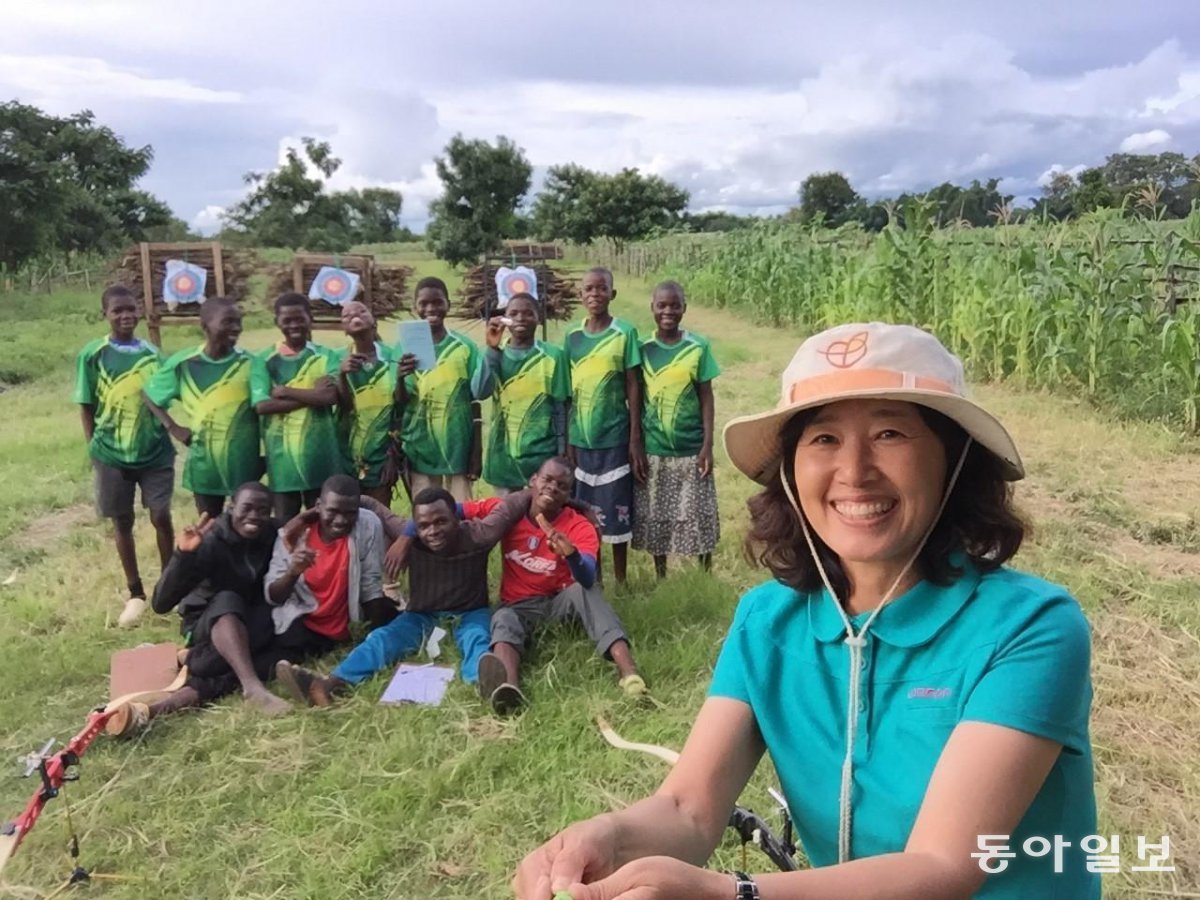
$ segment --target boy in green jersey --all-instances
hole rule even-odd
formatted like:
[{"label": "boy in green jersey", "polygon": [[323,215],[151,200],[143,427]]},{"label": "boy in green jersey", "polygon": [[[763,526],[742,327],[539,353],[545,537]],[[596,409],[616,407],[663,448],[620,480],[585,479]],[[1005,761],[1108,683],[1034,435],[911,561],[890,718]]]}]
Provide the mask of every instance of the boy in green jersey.
[{"label": "boy in green jersey", "polygon": [[616,295],[610,270],[598,267],[586,272],[582,284],[583,302],[589,317],[566,333],[565,348],[569,360],[572,391],[568,457],[575,466],[575,496],[601,510],[602,540],[612,546],[614,573],[619,584],[625,581],[628,544],[632,535],[633,479],[644,480],[646,463],[641,428],[640,343],[635,327],[610,315],[609,304]]},{"label": "boy in green jersey", "polygon": [[654,336],[641,345],[644,404],[643,426],[648,464],[647,479],[635,485],[632,546],[653,554],[657,576],[665,577],[667,554],[696,556],[705,569],[711,568],[711,555],[719,538],[719,522],[713,468],[714,408],[712,381],[720,372],[706,339],[680,327],[687,306],[683,288],[675,281],[664,281],[654,289],[650,306],[657,327]]},{"label": "boy in green jersey", "polygon": [[[518,293],[511,298],[502,317],[495,316],[488,320],[486,358],[495,380],[494,413],[490,425],[483,476],[499,495],[523,489],[545,460],[565,454],[566,434],[566,405],[570,398],[569,367],[561,349],[536,339],[536,331],[540,321],[539,302],[529,293]],[[506,327],[509,332],[509,340],[502,350],[500,344]]]},{"label": "boy in green jersey", "polygon": [[352,301],[342,306],[341,317],[343,331],[354,342],[352,347],[336,352],[335,359],[338,365],[338,434],[346,469],[358,478],[361,492],[389,507],[398,475],[393,436],[397,371],[397,361],[393,351],[378,340],[375,318],[368,307],[359,301]]},{"label": "boy in green jersey", "polygon": [[427,276],[417,283],[415,298],[416,315],[430,324],[437,360],[436,366],[428,371],[417,371],[415,358],[400,348],[398,404],[402,409],[402,445],[408,465],[412,497],[428,487],[444,487],[461,503],[471,498],[471,483],[480,476],[480,427],[477,402],[492,392],[492,375],[477,346],[464,336],[446,329],[444,321],[449,309],[448,291],[442,279]]},{"label": "boy in green jersey", "polygon": [[[258,480],[263,472],[259,446],[259,423],[250,402],[251,355],[236,346],[242,330],[242,314],[234,299],[214,296],[201,304],[200,317],[206,343],[198,347],[182,351],[169,358],[145,386],[144,396],[150,409],[178,442],[189,448],[182,481],[184,487],[193,492],[197,511],[214,519],[223,513],[226,498],[245,482]],[[166,410],[177,399],[190,427],[179,425]]]},{"label": "boy in green jersey", "polygon": [[342,473],[344,468],[339,447],[333,409],[338,397],[334,377],[338,368],[332,351],[311,341],[312,321],[308,297],[290,291],[279,296],[274,303],[275,321],[285,339],[254,358],[251,370],[251,398],[256,413],[261,417],[269,487],[272,492],[275,518],[283,523],[299,513],[302,505],[309,509],[316,503],[322,483],[332,475]]},{"label": "boy in green jersey", "polygon": [[160,349],[134,336],[141,307],[130,289],[116,284],[103,291],[101,307],[110,328],[110,335],[88,343],[77,356],[74,402],[80,405],[83,430],[95,475],[96,508],[99,515],[112,520],[114,539],[130,595],[118,623],[131,626],[146,606],[146,595],[140,576],[133,533],[135,491],[138,487],[155,529],[161,566],[165,567],[172,554],[174,535],[170,509],[174,482],[174,448],[164,426],[142,404],[142,390],[162,362]]}]

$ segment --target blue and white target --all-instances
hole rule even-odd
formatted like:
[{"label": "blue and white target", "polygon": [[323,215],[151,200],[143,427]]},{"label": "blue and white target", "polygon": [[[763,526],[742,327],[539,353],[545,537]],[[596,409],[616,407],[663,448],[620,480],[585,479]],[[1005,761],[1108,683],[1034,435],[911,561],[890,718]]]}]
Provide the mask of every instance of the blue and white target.
[{"label": "blue and white target", "polygon": [[166,262],[163,289],[163,299],[171,309],[180,304],[200,303],[204,301],[207,273],[206,269],[184,261],[172,259]]},{"label": "blue and white target", "polygon": [[358,295],[360,278],[357,274],[332,266],[323,266],[318,272],[311,285],[308,296],[313,300],[321,300],[334,305],[342,305],[354,299]]},{"label": "blue and white target", "polygon": [[506,267],[498,268],[495,278],[497,289],[497,308],[505,309],[513,296],[522,293],[527,293],[536,298],[538,297],[536,272],[529,268],[522,265],[514,269]]}]

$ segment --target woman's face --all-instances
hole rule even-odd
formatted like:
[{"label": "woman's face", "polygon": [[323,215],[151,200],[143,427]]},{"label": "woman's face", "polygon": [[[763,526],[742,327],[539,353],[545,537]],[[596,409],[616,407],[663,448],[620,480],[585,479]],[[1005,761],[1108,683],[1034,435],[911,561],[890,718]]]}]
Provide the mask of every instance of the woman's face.
[{"label": "woman's face", "polygon": [[941,502],[947,468],[944,446],[911,402],[868,400],[845,400],[824,406],[803,430],[795,452],[794,469],[800,507],[817,534],[847,567],[903,565],[915,553]]}]

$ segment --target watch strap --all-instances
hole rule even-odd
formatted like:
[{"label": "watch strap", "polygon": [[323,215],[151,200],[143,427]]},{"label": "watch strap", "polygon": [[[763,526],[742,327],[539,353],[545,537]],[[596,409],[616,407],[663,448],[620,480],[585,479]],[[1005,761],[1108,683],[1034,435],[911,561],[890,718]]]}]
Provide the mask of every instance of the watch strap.
[{"label": "watch strap", "polygon": [[760,895],[757,883],[746,873],[739,871],[730,872],[735,880],[735,891],[734,900],[760,900]]}]

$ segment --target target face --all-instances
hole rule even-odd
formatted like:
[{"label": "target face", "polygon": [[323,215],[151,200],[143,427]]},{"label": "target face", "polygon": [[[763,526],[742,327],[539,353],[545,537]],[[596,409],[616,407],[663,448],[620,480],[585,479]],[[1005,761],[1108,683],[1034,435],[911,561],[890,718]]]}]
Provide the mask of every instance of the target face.
[{"label": "target face", "polygon": [[502,309],[506,307],[510,299],[514,296],[521,293],[527,293],[537,298],[537,282],[536,273],[527,267],[522,266],[515,269],[502,267],[497,271],[496,280],[498,301],[497,306]]},{"label": "target face", "polygon": [[355,274],[336,267],[323,266],[314,279],[309,292],[309,299],[322,300],[330,304],[341,305],[352,300],[357,296],[359,285],[359,276]]},{"label": "target face", "polygon": [[201,267],[179,260],[167,260],[163,288],[163,300],[170,305],[184,303],[198,303],[204,301],[207,271]]}]

